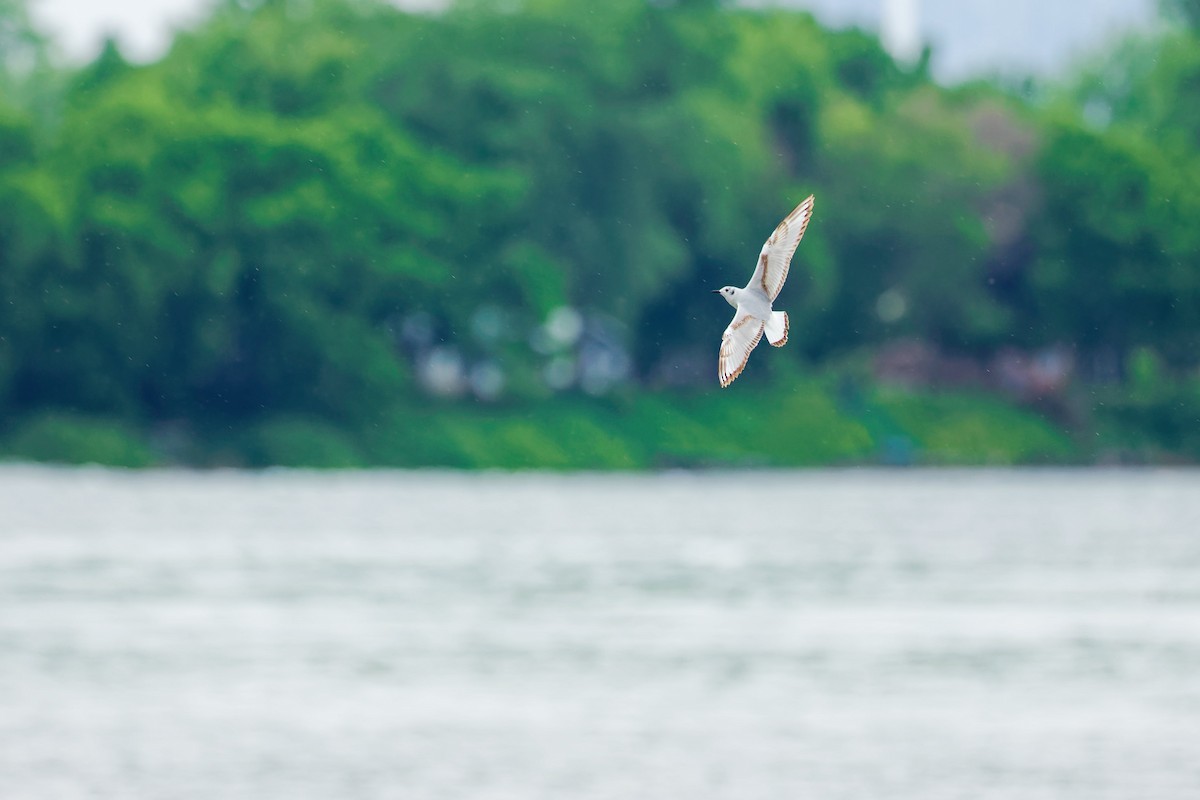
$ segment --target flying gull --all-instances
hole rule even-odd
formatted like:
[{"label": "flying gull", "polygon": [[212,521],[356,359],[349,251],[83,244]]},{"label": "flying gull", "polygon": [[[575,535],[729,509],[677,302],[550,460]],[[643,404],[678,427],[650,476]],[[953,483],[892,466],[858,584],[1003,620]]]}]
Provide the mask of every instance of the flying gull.
[{"label": "flying gull", "polygon": [[720,349],[718,375],[722,387],[728,387],[742,372],[751,353],[765,334],[770,345],[781,347],[788,341],[789,320],[786,312],[773,310],[773,304],[787,277],[792,257],[805,231],[812,213],[814,197],[810,195],[780,222],[761,250],[755,270],[749,283],[743,288],[728,286],[712,292],[721,294],[736,311],[732,321],[724,332]]}]

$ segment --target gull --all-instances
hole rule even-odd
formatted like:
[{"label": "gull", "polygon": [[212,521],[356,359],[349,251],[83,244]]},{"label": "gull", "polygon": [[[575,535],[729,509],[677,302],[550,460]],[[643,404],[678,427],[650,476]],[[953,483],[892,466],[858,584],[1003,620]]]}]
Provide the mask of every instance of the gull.
[{"label": "gull", "polygon": [[792,257],[805,231],[812,213],[814,198],[811,194],[782,220],[763,246],[750,282],[744,287],[726,286],[712,292],[720,294],[735,310],[734,318],[724,332],[719,353],[718,376],[722,388],[728,387],[742,372],[750,355],[765,333],[769,343],[780,348],[788,341],[789,319],[786,312],[773,310],[773,304],[787,277]]}]

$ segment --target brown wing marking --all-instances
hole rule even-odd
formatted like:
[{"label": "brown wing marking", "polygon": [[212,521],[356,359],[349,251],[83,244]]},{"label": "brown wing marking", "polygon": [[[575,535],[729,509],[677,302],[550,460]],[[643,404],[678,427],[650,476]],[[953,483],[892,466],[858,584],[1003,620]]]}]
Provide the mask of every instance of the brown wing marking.
[{"label": "brown wing marking", "polygon": [[784,314],[785,329],[782,338],[776,342],[770,342],[771,345],[775,347],[781,347],[787,344],[790,328],[790,319],[786,312],[783,312]]},{"label": "brown wing marking", "polygon": [[768,240],[765,249],[770,250],[787,239],[790,232],[790,221],[799,222],[800,226],[797,236],[787,252],[777,252],[776,255],[781,257],[782,266],[781,273],[772,287],[769,282],[764,260],[761,282],[768,297],[773,301],[778,295],[787,278],[795,251],[803,237],[811,219],[815,198],[811,195],[793,209],[779,224]]},{"label": "brown wing marking", "polygon": [[746,349],[745,354],[740,363],[732,372],[728,371],[730,354],[725,345],[729,341],[729,337],[723,340],[719,360],[719,380],[722,388],[727,388],[743,371],[748,361],[750,355],[760,342],[763,335],[764,327],[761,320],[757,320],[748,314],[731,324],[731,330],[735,331],[752,321],[758,321],[759,329],[756,336]]}]

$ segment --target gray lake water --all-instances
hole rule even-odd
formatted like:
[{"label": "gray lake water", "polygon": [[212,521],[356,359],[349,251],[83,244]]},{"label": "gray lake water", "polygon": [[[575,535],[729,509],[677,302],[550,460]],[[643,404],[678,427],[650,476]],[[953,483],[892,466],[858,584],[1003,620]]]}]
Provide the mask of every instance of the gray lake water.
[{"label": "gray lake water", "polygon": [[874,471],[610,476],[125,472],[0,468],[0,799],[9,800],[105,798],[171,800],[686,798],[1137,800],[1200,798],[1200,471]]}]

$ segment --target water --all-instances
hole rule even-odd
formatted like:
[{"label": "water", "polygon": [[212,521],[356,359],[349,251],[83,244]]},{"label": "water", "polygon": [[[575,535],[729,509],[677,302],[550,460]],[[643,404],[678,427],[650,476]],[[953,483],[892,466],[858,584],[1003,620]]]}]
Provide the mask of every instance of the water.
[{"label": "water", "polygon": [[1155,800],[1200,798],[1200,472],[828,472],[716,475],[607,476],[122,472],[0,468],[0,798],[11,800],[106,798],[170,800],[542,798],[725,798]]}]

